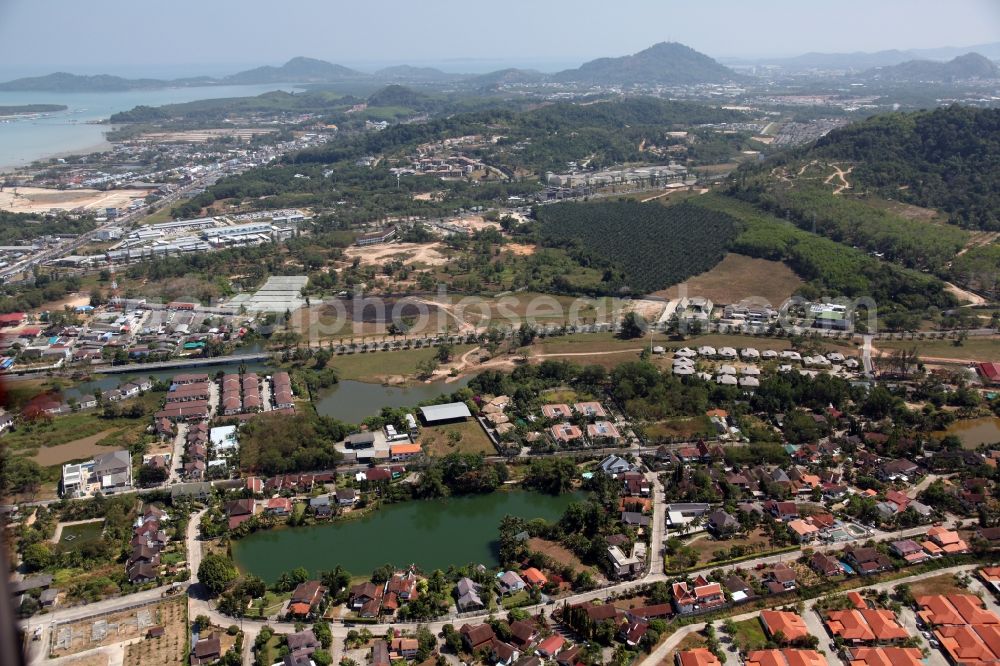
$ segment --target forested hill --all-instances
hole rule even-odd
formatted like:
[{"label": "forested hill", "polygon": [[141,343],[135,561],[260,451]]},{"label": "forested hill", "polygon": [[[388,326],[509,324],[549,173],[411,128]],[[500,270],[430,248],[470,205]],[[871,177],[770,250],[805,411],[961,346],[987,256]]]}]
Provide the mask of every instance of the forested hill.
[{"label": "forested hill", "polygon": [[874,68],[862,74],[863,78],[900,82],[953,81],[967,79],[994,79],[1000,77],[1000,68],[987,58],[977,53],[969,53],[945,62],[939,62],[928,60],[913,60],[890,66]]},{"label": "forested hill", "polygon": [[601,58],[587,62],[578,68],[560,72],[553,76],[556,81],[595,84],[647,85],[652,84],[673,85],[682,84],[719,83],[740,79],[739,75],[708,56],[682,44],[673,42],[662,42],[632,55],[614,58]]},{"label": "forested hill", "polygon": [[808,157],[832,158],[851,162],[855,166],[851,175],[853,191],[871,190],[886,197],[944,211],[956,223],[968,228],[1000,231],[1000,109],[981,109],[959,106],[951,106],[930,111],[885,114],[832,131],[806,152]]},{"label": "forested hill", "polygon": [[418,143],[467,134],[503,132],[505,138],[497,148],[510,147],[502,160],[502,166],[522,166],[540,173],[564,167],[566,162],[593,156],[591,164],[595,166],[643,159],[639,149],[642,139],[661,135],[665,129],[696,124],[738,121],[747,117],[739,112],[690,103],[647,98],[627,98],[619,100],[580,104],[561,102],[523,111],[494,109],[433,118],[426,122],[394,125],[381,132],[366,134],[351,141],[300,152],[285,159],[295,163],[331,163],[364,155],[376,154]]}]

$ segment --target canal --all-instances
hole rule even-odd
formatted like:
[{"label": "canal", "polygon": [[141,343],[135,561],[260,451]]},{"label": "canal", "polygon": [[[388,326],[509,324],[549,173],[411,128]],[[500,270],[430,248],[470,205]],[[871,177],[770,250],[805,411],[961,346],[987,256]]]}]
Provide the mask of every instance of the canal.
[{"label": "canal", "polygon": [[498,565],[498,526],[505,515],[556,520],[571,503],[585,498],[584,492],[554,496],[521,490],[510,490],[481,495],[419,501],[388,505],[360,519],[309,526],[262,531],[232,542],[232,554],[241,571],[255,574],[271,584],[283,573],[299,566],[305,567],[313,575],[322,570],[330,570],[339,564],[356,576],[366,576],[377,567],[387,563],[400,567],[415,563],[425,572],[473,563],[481,563],[490,567]]}]

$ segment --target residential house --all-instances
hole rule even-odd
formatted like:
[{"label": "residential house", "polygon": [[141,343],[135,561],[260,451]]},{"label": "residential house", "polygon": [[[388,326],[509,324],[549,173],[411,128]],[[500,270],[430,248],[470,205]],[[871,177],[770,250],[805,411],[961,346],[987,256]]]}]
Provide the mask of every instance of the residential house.
[{"label": "residential house", "polygon": [[874,548],[864,547],[860,548],[849,546],[843,550],[845,558],[848,562],[856,571],[862,575],[867,575],[892,570],[893,566],[891,560],[885,555]]},{"label": "residential house", "polygon": [[468,652],[474,652],[485,647],[490,646],[495,636],[492,627],[488,624],[483,623],[475,625],[465,624],[458,630],[462,637],[463,644]]},{"label": "residential house", "polygon": [[381,601],[384,590],[383,586],[375,584],[371,582],[364,582],[353,586],[350,591],[349,598],[349,605],[352,610],[359,611],[366,605],[374,601]]},{"label": "residential house", "polygon": [[906,560],[907,564],[916,564],[925,561],[930,557],[921,545],[911,539],[906,539],[897,541],[891,543],[890,548],[892,553]]},{"label": "residential house", "polygon": [[707,528],[716,538],[721,539],[729,538],[740,530],[740,523],[736,518],[723,509],[717,509],[710,514],[707,524]]},{"label": "residential house", "polygon": [[779,594],[796,588],[796,574],[794,569],[783,563],[777,563],[765,576],[766,584],[769,590],[773,594]]},{"label": "residential house", "polygon": [[695,648],[688,650],[680,650],[675,652],[675,666],[722,666],[721,662],[711,651],[706,648]]},{"label": "residential house", "polygon": [[414,659],[419,651],[419,641],[414,638],[399,637],[393,639],[390,643],[390,656],[395,655],[397,659],[401,658],[407,660]]},{"label": "residential house", "polygon": [[897,459],[885,463],[878,469],[878,477],[884,481],[891,481],[900,480],[905,482],[916,476],[919,470],[919,466],[915,463],[907,459]]},{"label": "residential house", "polygon": [[290,634],[286,637],[286,642],[292,655],[303,655],[307,656],[316,650],[322,647],[320,642],[316,637],[312,629],[306,629],[302,631]]},{"label": "residential house", "polygon": [[536,648],[536,652],[540,657],[548,659],[555,657],[560,651],[565,644],[566,640],[560,634],[553,634],[540,642]]},{"label": "residential house", "polygon": [[635,466],[627,460],[619,456],[613,454],[602,460],[599,466],[600,470],[606,474],[615,477],[620,474],[636,470]]},{"label": "residential house", "polygon": [[215,662],[221,658],[221,643],[217,634],[212,636],[199,639],[192,648],[191,662],[192,666],[198,666]]},{"label": "residential house", "polygon": [[337,488],[336,493],[337,502],[339,506],[352,506],[357,502],[358,494],[356,490],[352,488]]},{"label": "residential house", "polygon": [[485,609],[485,604],[480,595],[480,590],[478,585],[468,577],[464,577],[456,583],[456,597],[457,601],[456,606],[459,612],[466,612]]},{"label": "residential house", "polygon": [[809,635],[809,631],[803,618],[796,613],[784,611],[762,610],[759,617],[765,632],[770,639],[780,634],[787,642],[793,642]]},{"label": "residential house", "polygon": [[881,644],[903,641],[909,638],[909,634],[899,623],[891,609],[860,609],[834,610],[827,613],[825,624],[831,636],[841,639],[850,645]]},{"label": "residential house", "polygon": [[822,552],[816,552],[810,559],[810,567],[815,571],[822,576],[832,576],[842,573],[842,568],[839,562],[834,558]]},{"label": "residential house", "polygon": [[524,649],[528,647],[537,637],[539,633],[537,625],[533,622],[525,620],[519,620],[511,623],[510,627],[511,633],[511,642],[519,648]]},{"label": "residential house", "polygon": [[292,510],[292,502],[290,498],[278,497],[267,500],[266,509],[267,513],[277,516],[287,516],[291,514]]},{"label": "residential house", "polygon": [[388,645],[385,640],[379,639],[373,642],[372,651],[371,666],[391,666],[391,658],[390,660]]},{"label": "residential house", "polygon": [[671,588],[674,606],[678,613],[684,614],[714,608],[725,604],[725,596],[719,583],[710,582],[702,576],[697,576],[689,587],[686,581],[674,583]]},{"label": "residential house", "polygon": [[329,494],[326,494],[310,498],[309,503],[309,508],[313,511],[317,518],[322,518],[329,517],[332,513],[332,509],[331,498]]},{"label": "residential house", "polygon": [[527,585],[520,575],[512,571],[506,571],[500,576],[498,580],[501,591],[505,594],[514,594],[524,589]]},{"label": "residential house", "polygon": [[327,591],[319,581],[307,581],[298,585],[293,591],[289,604],[290,613],[297,616],[307,616],[315,614],[319,611],[321,603]]}]

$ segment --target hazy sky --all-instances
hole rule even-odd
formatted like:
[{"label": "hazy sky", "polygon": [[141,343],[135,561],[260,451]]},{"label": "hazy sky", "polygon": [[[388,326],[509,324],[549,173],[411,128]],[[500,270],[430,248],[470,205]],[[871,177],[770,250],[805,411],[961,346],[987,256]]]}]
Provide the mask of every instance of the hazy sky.
[{"label": "hazy sky", "polygon": [[809,51],[840,52],[970,45],[1000,40],[1000,0],[759,0],[502,0],[495,2],[440,0],[65,0],[0,0],[0,69],[30,73],[52,70],[130,72],[142,67],[166,71],[165,66],[206,73],[230,73],[229,64],[278,64],[293,56],[305,55],[353,65],[397,63],[433,64],[468,71],[502,63],[556,70],[597,56],[629,54],[660,41],[680,41],[714,57],[792,55]]}]

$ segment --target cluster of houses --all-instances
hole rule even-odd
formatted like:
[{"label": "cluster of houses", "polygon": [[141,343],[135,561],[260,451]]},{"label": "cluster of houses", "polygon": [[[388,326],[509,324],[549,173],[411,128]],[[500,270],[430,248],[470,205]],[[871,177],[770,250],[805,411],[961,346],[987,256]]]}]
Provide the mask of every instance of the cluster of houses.
[{"label": "cluster of houses", "polygon": [[[556,443],[562,445],[580,444],[586,441],[594,443],[615,442],[621,439],[621,435],[615,425],[608,420],[608,414],[598,401],[577,402],[571,407],[567,404],[547,404],[542,406],[542,415],[546,420],[559,422],[549,428],[548,433]],[[577,425],[571,421],[582,422],[584,429]]]},{"label": "cluster of houses", "polygon": [[348,602],[349,609],[361,618],[392,617],[405,604],[415,600],[419,597],[418,585],[419,577],[412,568],[405,571],[396,571],[385,583],[364,582],[351,587]]},{"label": "cluster of houses", "polygon": [[163,433],[167,430],[167,423],[200,421],[207,420],[211,414],[210,399],[211,392],[208,375],[204,373],[186,373],[175,376],[168,391],[164,407],[154,414],[154,418],[157,425],[158,432]]},{"label": "cluster of houses", "polygon": [[988,609],[980,598],[971,594],[922,595],[915,599],[918,620],[932,631],[950,664],[967,664],[971,666],[979,666],[1000,661],[1000,616]]},{"label": "cluster of houses", "polygon": [[561,634],[544,631],[532,619],[511,621],[507,626],[509,631],[501,631],[503,636],[509,635],[508,640],[503,640],[489,623],[464,624],[459,629],[464,650],[471,654],[482,655],[488,662],[497,666],[540,666],[544,662],[554,661],[559,666],[576,666],[581,648],[570,644]]},{"label": "cluster of houses", "polygon": [[156,580],[160,563],[160,554],[167,543],[167,537],[165,531],[161,528],[161,523],[169,518],[163,510],[153,505],[147,505],[142,514],[137,520],[133,532],[133,537],[130,543],[132,550],[126,565],[126,573],[129,581],[135,584],[142,584]]},{"label": "cluster of houses", "polygon": [[[797,351],[789,350],[780,351],[770,350],[760,351],[749,346],[738,351],[732,347],[716,348],[705,344],[697,349],[683,347],[673,352],[672,373],[679,376],[698,376],[707,381],[714,381],[721,385],[738,386],[750,390],[760,387],[761,368],[756,364],[760,362],[778,362],[778,371],[784,372],[798,368],[801,374],[815,376],[817,371],[825,370],[835,374],[848,374],[858,371],[862,366],[856,358],[847,358],[840,352],[804,356]],[[696,369],[698,360],[711,361],[714,373]]]},{"label": "cluster of houses", "polygon": [[55,393],[42,394],[32,399],[22,410],[22,415],[28,419],[43,413],[49,416],[58,416],[80,411],[95,409],[102,405],[114,404],[139,396],[143,393],[152,389],[152,382],[148,379],[138,379],[122,383],[118,387],[102,392],[99,399],[96,395],[81,395],[71,399],[63,400]]}]

